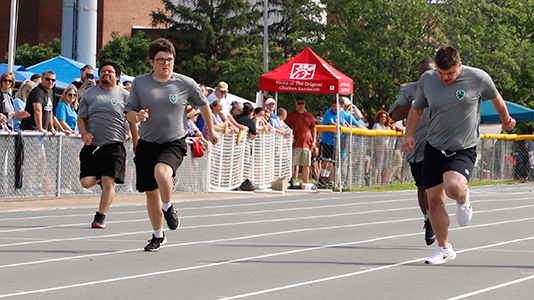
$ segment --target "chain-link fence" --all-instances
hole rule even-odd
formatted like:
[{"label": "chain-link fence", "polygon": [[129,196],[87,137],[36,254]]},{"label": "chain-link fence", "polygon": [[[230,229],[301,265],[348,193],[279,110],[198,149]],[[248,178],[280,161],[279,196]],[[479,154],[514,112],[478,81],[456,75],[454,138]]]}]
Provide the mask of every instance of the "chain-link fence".
[{"label": "chain-link fence", "polygon": [[[351,131],[347,128],[343,128],[339,144],[337,134],[334,146],[329,151],[335,152],[331,171],[328,175],[328,181],[325,185],[320,178],[317,182],[319,187],[346,188],[360,188],[399,183],[413,182],[409,163],[405,161],[405,156],[401,149],[403,138],[400,133],[387,130],[365,130],[357,129]],[[483,135],[477,149],[477,156],[471,180],[477,181],[490,180],[500,181],[513,179],[526,180],[534,180],[534,136],[529,135],[518,136],[514,135]],[[335,126],[318,126],[318,132],[335,132]],[[318,159],[320,165],[324,165],[324,161],[320,155]]]},{"label": "chain-link fence", "polygon": [[[54,196],[65,196],[101,194],[99,185],[85,190],[79,183],[79,153],[83,145],[82,139],[59,134],[55,137],[42,137],[42,133],[32,132],[12,133],[0,132],[1,173],[0,178],[0,198],[20,198]],[[188,193],[202,193],[214,190],[236,189],[246,178],[264,188],[269,187],[274,179],[291,177],[291,148],[293,137],[261,132],[252,141],[246,135],[238,144],[237,134],[231,133],[227,136],[222,135],[219,143],[213,146],[211,152],[202,157],[196,158],[190,154],[192,148],[188,147],[189,152],[178,169],[174,182],[174,191]],[[124,144],[127,151],[125,183],[115,185],[116,194],[135,193],[135,170],[133,144],[130,140]]]}]

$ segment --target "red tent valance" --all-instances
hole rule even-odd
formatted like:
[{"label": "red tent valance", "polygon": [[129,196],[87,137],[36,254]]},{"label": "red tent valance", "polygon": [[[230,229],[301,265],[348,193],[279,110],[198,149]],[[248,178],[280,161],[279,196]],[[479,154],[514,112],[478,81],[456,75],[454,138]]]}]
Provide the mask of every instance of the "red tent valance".
[{"label": "red tent valance", "polygon": [[260,90],[265,91],[280,92],[303,93],[332,94],[339,94],[348,95],[353,94],[353,80],[337,70],[325,61],[308,47],[290,61],[270,72],[265,74],[260,77]]}]

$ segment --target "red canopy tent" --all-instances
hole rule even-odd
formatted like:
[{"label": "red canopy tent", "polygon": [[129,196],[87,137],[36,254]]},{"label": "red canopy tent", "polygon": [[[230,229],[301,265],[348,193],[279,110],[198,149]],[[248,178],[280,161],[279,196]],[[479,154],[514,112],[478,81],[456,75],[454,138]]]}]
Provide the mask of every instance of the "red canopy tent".
[{"label": "red canopy tent", "polygon": [[308,47],[290,61],[270,72],[265,74],[260,77],[260,90],[265,91],[297,93],[336,94],[349,95],[353,94],[353,80],[337,70],[325,61]]}]

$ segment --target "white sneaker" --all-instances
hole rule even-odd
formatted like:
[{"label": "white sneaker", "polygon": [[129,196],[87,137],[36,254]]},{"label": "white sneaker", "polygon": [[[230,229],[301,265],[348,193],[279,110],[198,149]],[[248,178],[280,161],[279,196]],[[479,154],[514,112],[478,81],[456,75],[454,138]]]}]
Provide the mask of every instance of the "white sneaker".
[{"label": "white sneaker", "polygon": [[473,214],[473,210],[469,200],[469,190],[468,188],[466,195],[466,201],[464,205],[459,205],[457,202],[457,210],[455,215],[457,222],[459,226],[464,227],[468,225],[471,219]]},{"label": "white sneaker", "polygon": [[452,260],[456,258],[456,254],[454,250],[453,249],[451,244],[448,244],[448,247],[446,248],[438,246],[434,253],[429,257],[425,260],[425,264],[429,264],[433,265],[438,264],[442,264]]}]

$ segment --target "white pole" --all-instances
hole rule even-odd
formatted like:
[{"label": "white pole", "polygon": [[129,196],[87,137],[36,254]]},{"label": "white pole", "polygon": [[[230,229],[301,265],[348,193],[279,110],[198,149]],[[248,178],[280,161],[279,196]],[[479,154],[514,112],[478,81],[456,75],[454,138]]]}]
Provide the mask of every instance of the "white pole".
[{"label": "white pole", "polygon": [[78,22],[77,53],[76,61],[96,67],[97,33],[97,16],[98,0],[79,0],[78,5]]},{"label": "white pole", "polygon": [[264,0],[263,21],[264,21],[263,36],[263,59],[264,73],[268,73],[268,46],[269,48],[268,41],[268,0]]},{"label": "white pole", "polygon": [[10,23],[9,35],[8,58],[8,71],[13,73],[14,67],[15,58],[16,42],[16,36],[18,16],[18,0],[11,0]]},{"label": "white pole", "polygon": [[75,53],[76,23],[76,9],[75,0],[63,0],[62,23],[61,53],[61,56],[71,59],[75,59]]}]

